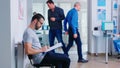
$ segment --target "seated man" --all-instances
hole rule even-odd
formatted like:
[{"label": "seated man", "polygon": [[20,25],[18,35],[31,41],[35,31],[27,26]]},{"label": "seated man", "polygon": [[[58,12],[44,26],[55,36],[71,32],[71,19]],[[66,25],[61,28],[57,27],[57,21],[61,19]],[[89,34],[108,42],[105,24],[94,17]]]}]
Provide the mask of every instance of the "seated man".
[{"label": "seated man", "polygon": [[42,25],[44,21],[44,17],[40,14],[37,14],[33,16],[30,24],[26,30],[25,31],[23,36],[23,40],[26,54],[29,55],[33,55],[33,61],[35,64],[39,64],[42,63],[42,64],[46,63],[54,65],[56,68],[69,68],[70,64],[70,60],[65,54],[61,54],[57,53],[49,52],[46,53],[45,51],[47,50],[47,46],[41,47],[41,45],[37,36],[35,32],[34,31],[34,30],[38,30]]}]

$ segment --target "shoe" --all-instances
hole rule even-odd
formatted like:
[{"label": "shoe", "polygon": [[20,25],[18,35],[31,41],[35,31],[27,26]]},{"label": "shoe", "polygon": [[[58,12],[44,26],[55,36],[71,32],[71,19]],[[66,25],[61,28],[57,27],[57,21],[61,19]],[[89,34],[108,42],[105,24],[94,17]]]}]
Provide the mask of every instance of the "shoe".
[{"label": "shoe", "polygon": [[89,60],[81,59],[83,60],[78,60],[78,63],[87,63],[88,61]]}]

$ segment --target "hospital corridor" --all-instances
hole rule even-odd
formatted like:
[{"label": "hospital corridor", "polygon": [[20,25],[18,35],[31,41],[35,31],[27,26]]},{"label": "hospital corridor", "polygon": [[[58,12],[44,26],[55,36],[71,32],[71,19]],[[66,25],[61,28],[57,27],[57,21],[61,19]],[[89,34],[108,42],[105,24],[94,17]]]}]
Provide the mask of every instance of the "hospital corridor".
[{"label": "hospital corridor", "polygon": [[0,68],[120,68],[120,0],[8,0],[10,1],[5,0],[1,0],[0,5],[1,10],[0,11],[0,23],[1,21],[0,30]]}]

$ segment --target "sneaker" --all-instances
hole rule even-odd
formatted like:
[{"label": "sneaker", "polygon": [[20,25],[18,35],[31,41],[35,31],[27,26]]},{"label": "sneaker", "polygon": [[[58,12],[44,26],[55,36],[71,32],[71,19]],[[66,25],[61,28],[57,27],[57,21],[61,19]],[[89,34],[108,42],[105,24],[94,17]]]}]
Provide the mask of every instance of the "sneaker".
[{"label": "sneaker", "polygon": [[81,59],[83,60],[78,60],[78,63],[87,63],[88,61],[89,60]]}]

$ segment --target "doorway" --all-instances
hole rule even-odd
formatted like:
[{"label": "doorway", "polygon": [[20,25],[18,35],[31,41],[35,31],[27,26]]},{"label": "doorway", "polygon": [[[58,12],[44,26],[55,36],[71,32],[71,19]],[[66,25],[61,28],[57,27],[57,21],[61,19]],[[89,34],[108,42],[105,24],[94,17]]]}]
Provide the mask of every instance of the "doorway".
[{"label": "doorway", "polygon": [[[74,3],[77,1],[78,1],[81,3],[81,11],[79,11],[79,30],[81,37],[82,42],[83,46],[82,44],[83,54],[87,54],[88,48],[88,40],[87,42],[88,37],[88,33],[87,30],[88,32],[87,25],[88,27],[87,20],[87,0],[76,0],[76,1],[74,0],[52,0],[54,1],[56,6],[61,7],[64,11],[65,15],[66,15],[68,11],[72,8],[73,8]],[[45,19],[45,24],[43,25],[48,25],[48,19],[47,21],[48,12],[47,14],[48,9],[48,5],[47,7],[46,2],[48,0],[33,0],[33,5],[32,3],[33,7],[32,12],[42,13],[40,14],[44,15]],[[73,54],[77,54],[77,50],[75,44],[74,44],[69,53],[71,54],[75,53]],[[67,43],[66,38],[63,37],[64,42],[67,44],[68,42]],[[86,58],[86,55],[83,56]],[[41,30],[42,29],[38,30],[41,31]],[[48,32],[45,33],[48,34]]]}]

